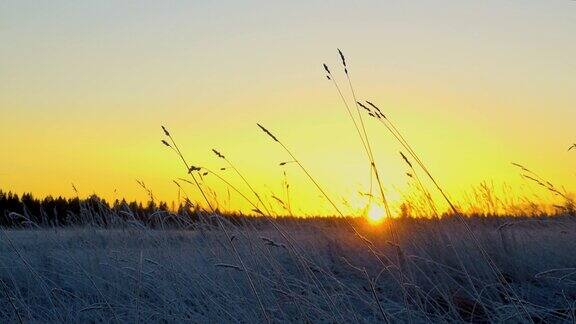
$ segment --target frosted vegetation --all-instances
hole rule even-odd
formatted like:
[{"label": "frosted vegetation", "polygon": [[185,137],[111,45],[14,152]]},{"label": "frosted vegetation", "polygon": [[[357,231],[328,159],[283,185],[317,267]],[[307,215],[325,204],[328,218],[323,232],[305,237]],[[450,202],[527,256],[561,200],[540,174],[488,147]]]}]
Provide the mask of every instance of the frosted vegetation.
[{"label": "frosted vegetation", "polygon": [[249,218],[235,219],[205,214],[196,222],[158,226],[153,230],[137,220],[123,220],[110,213],[107,228],[86,220],[83,227],[43,228],[30,226],[20,229],[3,229],[0,236],[0,322],[180,322],[184,321],[205,322],[366,322],[380,321],[431,322],[476,321],[505,322],[571,322],[575,321],[576,279],[576,254],[574,250],[576,220],[571,216],[539,217],[474,217],[465,219],[477,241],[472,240],[462,222],[454,216],[437,219],[398,219],[376,226],[366,224],[362,219],[279,219]]}]

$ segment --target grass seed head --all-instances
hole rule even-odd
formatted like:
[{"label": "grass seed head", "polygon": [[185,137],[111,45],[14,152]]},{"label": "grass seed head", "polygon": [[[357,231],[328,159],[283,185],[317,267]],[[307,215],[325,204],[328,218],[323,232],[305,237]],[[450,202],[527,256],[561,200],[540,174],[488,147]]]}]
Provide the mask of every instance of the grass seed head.
[{"label": "grass seed head", "polygon": [[411,163],[405,155],[400,151],[401,152],[399,152],[403,160],[407,163],[410,168],[412,168],[412,164]]},{"label": "grass seed head", "polygon": [[331,75],[331,73],[327,65],[324,63],[323,66],[328,75]]},{"label": "grass seed head", "polygon": [[161,127],[163,131],[166,136],[170,136],[170,134],[166,128],[164,127],[166,126],[161,126]]},{"label": "grass seed head", "polygon": [[277,138],[269,131],[264,127],[258,123],[257,122],[258,127],[263,131],[270,137],[274,140],[274,141],[279,142]]},{"label": "grass seed head", "polygon": [[361,107],[367,111],[367,112],[371,112],[371,110],[363,104],[362,103],[357,101],[356,103]]},{"label": "grass seed head", "polygon": [[346,75],[348,75],[348,71],[347,67],[346,60],[341,50],[339,49],[338,48],[338,52],[342,61],[342,63],[344,67],[344,71]]},{"label": "grass seed head", "polygon": [[271,196],[271,197],[281,204],[284,205],[285,205],[284,201],[278,197],[274,195]]},{"label": "grass seed head", "polygon": [[337,49],[339,54],[342,61],[342,63],[344,67],[347,67],[346,60],[341,50],[339,49]]},{"label": "grass seed head", "polygon": [[224,159],[225,159],[225,155],[224,157],[220,152],[215,149],[212,149],[213,153],[218,157]]},{"label": "grass seed head", "polygon": [[518,163],[513,162],[511,163],[514,167],[515,166],[526,172],[530,172],[531,171],[522,165]]},{"label": "grass seed head", "polygon": [[172,147],[171,146],[166,140],[161,140],[162,144],[163,144],[168,147]]},{"label": "grass seed head", "polygon": [[382,112],[376,105],[371,102],[367,100],[366,99],[366,103],[373,107],[379,114],[382,118],[386,119],[386,117]]}]

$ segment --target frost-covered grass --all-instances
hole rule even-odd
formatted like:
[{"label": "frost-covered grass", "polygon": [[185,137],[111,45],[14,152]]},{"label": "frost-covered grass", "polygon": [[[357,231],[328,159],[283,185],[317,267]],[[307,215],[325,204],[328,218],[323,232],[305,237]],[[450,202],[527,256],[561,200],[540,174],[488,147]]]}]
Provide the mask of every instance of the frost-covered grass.
[{"label": "frost-covered grass", "polygon": [[[159,322],[247,322],[262,321],[285,322],[372,322],[376,321],[441,322],[465,321],[570,322],[575,320],[576,280],[576,219],[567,216],[551,218],[472,218],[466,220],[499,272],[494,272],[457,219],[426,220],[402,219],[376,227],[353,221],[363,238],[357,237],[342,220],[277,221],[280,231],[263,222],[235,226],[224,220],[230,239],[217,227],[205,224],[186,230],[155,230],[132,226],[119,229],[104,229],[95,227],[6,230],[0,231],[0,322]],[[244,268],[231,248],[236,247]],[[256,294],[249,284],[249,277],[253,282]]]}]

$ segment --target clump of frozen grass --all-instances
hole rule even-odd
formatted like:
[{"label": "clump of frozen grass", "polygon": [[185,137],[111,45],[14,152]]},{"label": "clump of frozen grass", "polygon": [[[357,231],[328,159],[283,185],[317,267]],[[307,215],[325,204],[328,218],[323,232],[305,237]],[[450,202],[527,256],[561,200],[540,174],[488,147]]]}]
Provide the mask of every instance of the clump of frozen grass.
[{"label": "clump of frozen grass", "polygon": [[[375,230],[358,220],[356,226],[384,259],[395,260],[400,250],[402,263],[390,262],[385,270],[342,220],[300,220],[305,226],[286,220],[282,227],[298,245],[301,260],[294,258],[288,251],[282,236],[265,221],[253,226],[224,223],[245,265],[240,265],[226,235],[220,230],[154,230],[129,225],[122,229],[105,229],[94,226],[68,229],[2,230],[0,241],[0,322],[123,321],[159,322],[168,321],[252,322],[264,320],[256,298],[244,276],[250,273],[270,321],[328,321],[341,322],[364,321],[482,321],[501,322],[514,319],[518,312],[513,302],[524,304],[533,321],[573,321],[576,292],[576,259],[571,242],[575,240],[576,221],[568,216],[548,220],[544,218],[539,222],[516,218],[473,218],[469,220],[475,233],[520,299],[514,302],[502,292],[499,284],[458,221],[451,217],[440,219],[399,219],[392,221],[399,237],[398,243],[391,243],[391,234],[384,229]],[[302,260],[307,264],[310,271],[302,270]]]}]

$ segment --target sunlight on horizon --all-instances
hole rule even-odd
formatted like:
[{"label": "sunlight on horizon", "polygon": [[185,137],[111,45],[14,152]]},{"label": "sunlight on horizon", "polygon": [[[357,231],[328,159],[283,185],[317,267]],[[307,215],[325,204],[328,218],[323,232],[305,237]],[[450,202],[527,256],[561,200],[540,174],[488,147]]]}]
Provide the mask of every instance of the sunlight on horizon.
[{"label": "sunlight on horizon", "polygon": [[377,225],[381,223],[385,220],[386,216],[385,211],[382,207],[376,204],[371,204],[368,209],[366,217],[367,217],[368,222],[372,224],[373,225]]}]

